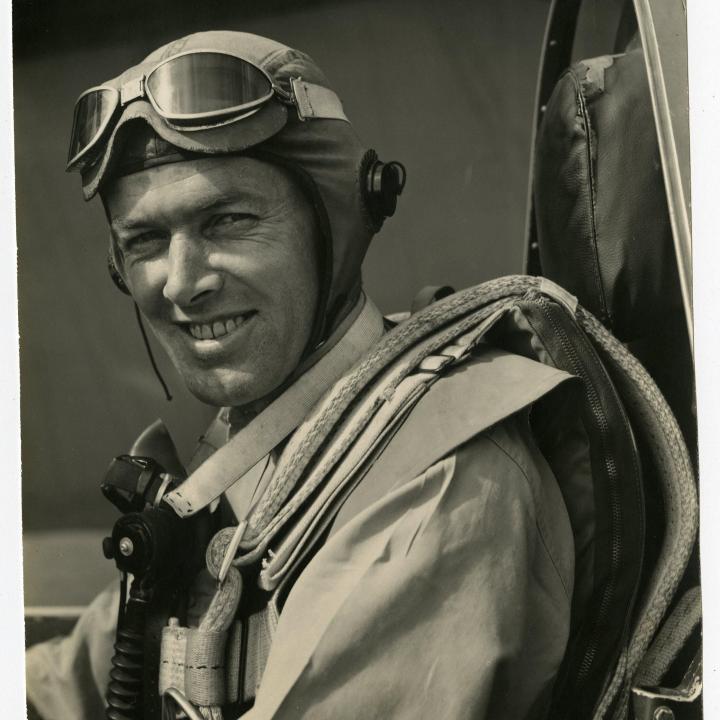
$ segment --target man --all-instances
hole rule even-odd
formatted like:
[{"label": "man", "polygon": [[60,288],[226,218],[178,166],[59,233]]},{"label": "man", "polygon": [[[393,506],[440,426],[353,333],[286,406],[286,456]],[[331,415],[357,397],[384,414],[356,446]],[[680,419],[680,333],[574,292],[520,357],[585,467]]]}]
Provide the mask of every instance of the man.
[{"label": "man", "polygon": [[[405,176],[398,164],[383,164],[360,142],[323,74],[306,55],[264,38],[235,32],[208,32],[171,42],[114,80],[81,96],[77,106],[68,166],[81,171],[86,200],[100,193],[111,230],[111,268],[119,286],[129,292],[194,395],[221,409],[191,463],[187,482],[167,488],[162,505],[184,520],[205,515],[213,525],[205,570],[196,572],[176,603],[154,608],[168,621],[154,667],[146,647],[143,711],[122,704],[125,685],[112,685],[107,696],[118,717],[147,717],[159,692],[167,708],[182,708],[191,717],[298,718],[544,718],[568,638],[574,573],[573,535],[560,491],[529,430],[527,408],[569,377],[544,365],[479,346],[473,340],[420,341],[416,373],[402,354],[370,384],[357,379],[378,358],[389,325],[362,291],[360,266],[370,240],[393,210]],[[29,700],[45,718],[99,717],[102,713],[115,631],[117,592],[108,590],[90,607],[70,638],[30,649],[27,668]],[[199,637],[203,650],[191,657],[190,649]]]}]

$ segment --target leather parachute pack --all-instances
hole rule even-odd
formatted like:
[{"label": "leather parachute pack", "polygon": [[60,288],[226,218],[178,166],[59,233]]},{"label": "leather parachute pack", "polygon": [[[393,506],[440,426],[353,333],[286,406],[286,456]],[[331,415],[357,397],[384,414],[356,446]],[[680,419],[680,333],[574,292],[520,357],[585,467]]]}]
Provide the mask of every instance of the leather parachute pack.
[{"label": "leather parachute pack", "polygon": [[[690,555],[697,533],[697,500],[692,465],[679,427],[655,383],[625,347],[569,294],[546,279],[512,275],[457,293],[426,307],[385,334],[323,397],[290,440],[259,501],[254,505],[232,550],[233,566],[252,579],[274,610],[282,613],[282,599],[323,540],[386,488],[421,470],[407,460],[419,432],[430,430],[444,404],[476,401],[489,391],[467,392],[468,384],[487,376],[488,362],[497,360],[506,370],[524,362],[542,363],[547,381],[529,410],[539,448],[550,464],[566,503],[576,543],[576,579],[569,644],[556,682],[550,715],[554,718],[626,718],[639,681],[655,680],[666,659],[652,643],[682,623],[672,619],[663,624]],[[449,423],[441,432],[425,434],[419,464],[433,463],[492,422],[492,411],[484,411],[484,423]],[[644,520],[647,497],[661,501],[666,520],[658,551],[646,552],[658,539],[646,537]],[[216,533],[208,549],[208,566],[217,566],[238,532],[232,526]],[[574,492],[581,481],[592,494],[591,535],[584,529],[588,511]],[[214,694],[215,718],[228,697]],[[232,632],[227,630],[223,648],[232,653]],[[576,447],[567,452],[568,435],[576,438]],[[497,418],[521,408],[508,406]],[[237,676],[227,683],[237,688]],[[226,664],[237,669],[228,655]]]},{"label": "leather parachute pack", "polygon": [[533,193],[540,267],[538,272],[570,291],[642,361],[667,398],[691,447],[695,444],[695,420],[690,409],[693,405],[692,358],[687,339],[665,187],[642,48],[637,47],[621,54],[596,57],[576,62],[561,75],[546,105],[536,142]]},{"label": "leather parachute pack", "polygon": [[[581,60],[565,70],[548,90],[537,135],[533,179],[533,216],[538,262],[532,270],[566,287],[622,341],[642,363],[662,391],[678,422],[695,463],[697,440],[693,362],[682,302],[667,196],[645,61],[637,35],[622,53]],[[696,545],[678,593],[671,601],[672,618],[667,621],[668,630],[656,642],[638,675],[638,690],[634,694],[634,716],[645,719],[663,707],[664,717],[700,717],[700,676],[701,632],[698,549]],[[649,492],[646,513],[647,537],[663,535],[667,520],[662,504]],[[655,549],[651,543],[647,550],[646,565],[653,565]]]}]

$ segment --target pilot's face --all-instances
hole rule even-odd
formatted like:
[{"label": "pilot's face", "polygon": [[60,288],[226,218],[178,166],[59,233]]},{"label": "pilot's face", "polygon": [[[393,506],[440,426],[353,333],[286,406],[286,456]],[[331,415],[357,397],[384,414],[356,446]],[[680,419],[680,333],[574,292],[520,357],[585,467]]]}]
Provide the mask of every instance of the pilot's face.
[{"label": "pilot's face", "polygon": [[318,232],[311,205],[287,173],[278,167],[247,157],[206,158],[158,166],[116,180],[105,194],[119,268],[131,294],[193,394],[211,405],[247,405],[265,396],[285,380],[299,362],[310,336],[318,297],[317,261]]}]

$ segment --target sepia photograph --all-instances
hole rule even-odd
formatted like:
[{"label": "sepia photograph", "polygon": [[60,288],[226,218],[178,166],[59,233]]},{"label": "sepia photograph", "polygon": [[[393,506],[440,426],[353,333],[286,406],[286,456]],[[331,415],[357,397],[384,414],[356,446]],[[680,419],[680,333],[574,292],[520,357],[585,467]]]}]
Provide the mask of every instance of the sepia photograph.
[{"label": "sepia photograph", "polygon": [[685,0],[307,0],[64,2],[17,0],[12,5],[12,70],[19,346],[25,697],[29,720],[251,720],[312,719],[701,720],[703,713],[703,629],[699,537],[699,468],[693,258],[688,18]]}]

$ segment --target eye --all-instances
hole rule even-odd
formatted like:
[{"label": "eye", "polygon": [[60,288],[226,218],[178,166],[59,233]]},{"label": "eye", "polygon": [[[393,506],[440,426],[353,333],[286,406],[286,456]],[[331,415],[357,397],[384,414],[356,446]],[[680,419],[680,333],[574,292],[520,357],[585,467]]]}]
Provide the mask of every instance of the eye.
[{"label": "eye", "polygon": [[164,241],[164,236],[158,230],[148,230],[150,231],[141,232],[135,235],[119,239],[119,245],[124,254],[146,254],[159,248]]},{"label": "eye", "polygon": [[209,223],[209,229],[219,233],[243,231],[250,229],[257,223],[259,217],[250,213],[234,212],[232,213],[225,213],[214,216]]}]

